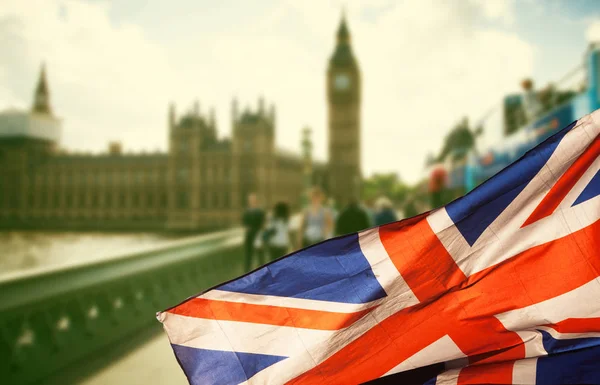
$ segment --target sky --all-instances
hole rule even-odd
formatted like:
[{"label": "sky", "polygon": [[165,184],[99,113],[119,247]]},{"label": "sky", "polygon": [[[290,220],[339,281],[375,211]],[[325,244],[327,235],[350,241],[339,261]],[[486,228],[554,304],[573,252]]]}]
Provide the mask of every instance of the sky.
[{"label": "sky", "polygon": [[[367,1],[309,0],[297,1],[279,0],[234,0],[126,1],[2,0],[0,4],[0,108],[29,108],[41,61],[46,63],[53,111],[64,120],[61,146],[73,151],[105,152],[109,141],[121,141],[127,152],[167,150],[167,112],[169,103],[174,101],[178,114],[185,113],[198,100],[203,114],[215,107],[219,136],[231,136],[231,98],[237,98],[241,106],[256,109],[260,95],[276,106],[276,146],[299,153],[302,127],[312,127],[316,159],[327,160],[327,115],[325,75],[343,8],[346,12],[354,51],[362,74],[362,166],[365,177],[375,172],[396,172],[410,184],[423,177],[425,156],[440,149],[444,135],[464,115],[475,122],[499,104],[504,94],[518,92],[521,79],[531,77],[539,87],[558,79],[580,64],[589,41],[600,40],[600,4],[593,0],[556,1],[444,0]],[[485,141],[496,140],[500,133],[487,128]]]}]

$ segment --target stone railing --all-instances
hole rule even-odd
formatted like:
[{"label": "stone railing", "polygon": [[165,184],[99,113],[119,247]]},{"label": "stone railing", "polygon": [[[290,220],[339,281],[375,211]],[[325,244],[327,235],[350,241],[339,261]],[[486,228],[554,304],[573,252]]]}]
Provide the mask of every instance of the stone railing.
[{"label": "stone railing", "polygon": [[155,313],[205,289],[242,273],[242,230],[236,229],[175,241],[156,249],[81,265],[17,274],[0,279],[0,379],[0,383],[13,384],[36,384],[70,366],[77,366],[101,350],[105,351],[130,336],[156,322]]}]

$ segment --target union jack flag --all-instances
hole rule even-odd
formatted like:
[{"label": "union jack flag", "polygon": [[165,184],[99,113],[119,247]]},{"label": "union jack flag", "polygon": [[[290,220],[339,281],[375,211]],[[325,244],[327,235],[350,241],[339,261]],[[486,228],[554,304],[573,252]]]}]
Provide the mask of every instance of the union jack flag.
[{"label": "union jack flag", "polygon": [[330,240],[296,252],[230,282],[225,283],[158,314],[182,368],[191,384],[353,384],[384,381],[382,377],[394,375],[395,383],[460,384],[600,384],[600,110],[571,124],[467,195],[439,209],[409,219]]}]

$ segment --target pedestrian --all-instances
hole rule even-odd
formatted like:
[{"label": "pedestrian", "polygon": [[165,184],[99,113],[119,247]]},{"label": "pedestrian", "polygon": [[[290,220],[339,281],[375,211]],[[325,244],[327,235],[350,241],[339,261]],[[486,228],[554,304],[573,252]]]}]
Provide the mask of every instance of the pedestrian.
[{"label": "pedestrian", "polygon": [[371,222],[365,209],[364,209],[359,205],[357,200],[351,200],[345,208],[340,213],[336,222],[335,231],[336,235],[342,235],[357,232],[365,229],[371,227]]},{"label": "pedestrian", "polygon": [[[245,238],[244,242],[245,254],[245,271],[249,271],[252,265],[252,261],[255,250],[257,239],[264,225],[265,218],[265,214],[258,204],[258,198],[255,193],[248,194],[248,206],[243,215],[242,221],[245,228]],[[260,260],[262,255],[258,254]]]},{"label": "pedestrian", "polygon": [[374,225],[375,221],[375,214],[376,212],[374,206],[372,197],[364,201],[364,203],[361,207],[366,214],[369,221],[369,225],[365,227],[370,227]]},{"label": "pedestrian", "polygon": [[284,202],[278,202],[273,209],[273,214],[269,225],[266,231],[266,240],[268,244],[269,254],[270,259],[273,260],[285,255],[289,251],[290,247],[289,206]]},{"label": "pedestrian", "polygon": [[403,214],[404,218],[410,218],[415,216],[419,214],[419,212],[415,204],[415,202],[414,198],[408,198],[403,207]]},{"label": "pedestrian", "polygon": [[386,196],[382,196],[377,199],[375,204],[376,208],[375,219],[374,217],[375,222],[374,225],[379,226],[388,223],[394,222],[398,220],[391,201]]},{"label": "pedestrian", "polygon": [[447,170],[443,166],[439,166],[432,170],[430,175],[428,187],[429,188],[431,207],[433,208],[442,207],[445,203],[445,194],[448,178]]},{"label": "pedestrian", "polygon": [[332,233],[333,222],[331,212],[323,205],[324,197],[322,190],[318,187],[314,187],[311,191],[310,196],[311,201],[309,205],[302,214],[298,234],[298,242],[302,247],[306,247],[324,240]]},{"label": "pedestrian", "polygon": [[[329,198],[327,202],[327,205],[330,211],[332,220],[332,223],[335,224],[337,219],[338,214],[337,206],[335,201],[333,198]],[[326,235],[329,238],[334,236],[333,232],[334,230],[334,226],[331,226],[331,234]]]}]

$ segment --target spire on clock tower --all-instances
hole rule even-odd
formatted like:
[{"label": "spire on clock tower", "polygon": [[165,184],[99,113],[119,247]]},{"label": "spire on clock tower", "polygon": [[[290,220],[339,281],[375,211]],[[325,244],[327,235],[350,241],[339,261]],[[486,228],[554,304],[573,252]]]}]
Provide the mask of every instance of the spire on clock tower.
[{"label": "spire on clock tower", "polygon": [[351,36],[346,19],[345,12],[343,12],[336,36],[337,36],[337,40],[335,49],[330,61],[330,66],[336,66],[340,67],[342,66],[351,67],[356,65],[351,46]]},{"label": "spire on clock tower", "polygon": [[39,79],[35,90],[32,111],[39,113],[51,114],[52,113],[50,105],[49,96],[49,91],[47,83],[46,76],[45,63],[42,63]]},{"label": "spire on clock tower", "polygon": [[349,44],[350,42],[350,34],[347,26],[346,19],[345,10],[342,11],[342,16],[339,27],[338,26],[337,39],[337,43],[340,44]]}]

